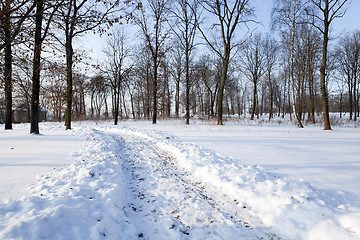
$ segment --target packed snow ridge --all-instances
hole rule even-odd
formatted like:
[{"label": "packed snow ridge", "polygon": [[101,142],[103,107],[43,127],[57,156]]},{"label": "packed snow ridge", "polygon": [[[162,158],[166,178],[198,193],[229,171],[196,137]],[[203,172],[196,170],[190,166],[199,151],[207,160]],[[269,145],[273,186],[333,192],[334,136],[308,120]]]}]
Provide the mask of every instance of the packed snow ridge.
[{"label": "packed snow ridge", "polygon": [[[79,124],[73,131],[64,133],[78,137],[78,149],[73,157],[74,161],[43,176],[20,198],[4,200],[0,203],[0,239],[360,239],[360,207],[349,201],[339,192],[318,190],[306,182],[288,179],[269,172],[260,166],[242,165],[238,159],[223,156],[209,149],[190,143],[184,142],[168,132],[157,130],[135,128],[126,126],[112,126],[108,124]],[[55,128],[55,125],[47,124],[48,129]]]}]

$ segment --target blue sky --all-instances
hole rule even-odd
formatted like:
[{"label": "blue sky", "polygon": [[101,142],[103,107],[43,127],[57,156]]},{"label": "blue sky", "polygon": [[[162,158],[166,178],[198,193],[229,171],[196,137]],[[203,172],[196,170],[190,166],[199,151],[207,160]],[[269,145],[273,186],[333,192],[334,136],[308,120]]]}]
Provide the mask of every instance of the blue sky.
[{"label": "blue sky", "polygon": [[[332,24],[333,29],[332,36],[335,38],[348,31],[352,31],[356,29],[360,29],[360,18],[359,14],[360,10],[360,0],[349,0],[349,2],[347,5],[347,11],[344,17],[335,20]],[[254,7],[257,20],[262,22],[264,24],[255,26],[261,31],[270,31],[271,12],[273,5],[273,0],[252,0],[251,3]],[[101,38],[92,34],[89,34],[83,38],[78,40],[78,44],[83,48],[88,49],[93,51],[88,54],[96,60],[97,59],[101,61],[104,57],[102,51],[105,45],[105,36]]]},{"label": "blue sky", "polygon": [[[348,31],[352,31],[356,29],[360,29],[360,0],[348,0],[349,3],[346,3],[347,11],[344,17],[336,19],[332,24],[334,32],[339,33]],[[260,30],[270,31],[271,12],[274,0],[253,0],[255,11],[258,20],[262,21],[265,27],[259,27]]]}]

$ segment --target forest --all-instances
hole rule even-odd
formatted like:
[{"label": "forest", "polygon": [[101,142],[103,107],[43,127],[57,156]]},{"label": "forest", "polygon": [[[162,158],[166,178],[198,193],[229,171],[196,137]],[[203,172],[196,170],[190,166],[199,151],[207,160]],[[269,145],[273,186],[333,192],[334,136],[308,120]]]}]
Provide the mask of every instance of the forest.
[{"label": "forest", "polygon": [[[252,120],[265,114],[270,119],[289,115],[299,127],[319,121],[324,125],[324,130],[331,130],[330,112],[357,122],[359,115],[360,31],[356,30],[334,37],[331,29],[338,19],[345,16],[352,3],[346,0],[275,0],[271,12],[271,32],[257,31],[260,24],[251,0],[103,0],[2,0],[0,7],[0,48],[1,52],[0,111],[0,123],[5,123],[5,129],[12,129],[12,123],[30,122],[30,133],[39,133],[39,121],[65,121],[66,129],[71,129],[71,120],[104,119],[113,119],[115,126],[121,119],[150,119],[155,124],[158,118],[183,118],[187,125],[194,116],[204,119],[215,119],[218,125],[223,125],[223,117],[234,116],[239,118],[248,117]],[[92,32],[106,41],[103,52],[106,57],[93,64],[83,49],[78,48],[84,35]]]}]

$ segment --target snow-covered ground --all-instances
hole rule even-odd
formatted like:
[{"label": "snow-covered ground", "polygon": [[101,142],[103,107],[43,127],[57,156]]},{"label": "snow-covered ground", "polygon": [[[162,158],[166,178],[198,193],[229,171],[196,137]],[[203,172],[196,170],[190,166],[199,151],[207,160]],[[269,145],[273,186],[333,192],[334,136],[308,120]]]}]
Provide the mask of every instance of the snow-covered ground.
[{"label": "snow-covered ground", "polygon": [[15,125],[13,131],[0,130],[0,239],[360,239],[360,129],[344,127],[325,132],[319,127],[296,128],[290,125],[255,125],[229,122],[224,126],[217,126],[207,122],[197,121],[188,126],[178,121],[161,121],[156,125],[146,122],[128,121],[114,127],[111,122],[86,122],[74,123],[73,131],[65,131],[62,123],[41,123],[41,136],[28,134],[28,125]]}]

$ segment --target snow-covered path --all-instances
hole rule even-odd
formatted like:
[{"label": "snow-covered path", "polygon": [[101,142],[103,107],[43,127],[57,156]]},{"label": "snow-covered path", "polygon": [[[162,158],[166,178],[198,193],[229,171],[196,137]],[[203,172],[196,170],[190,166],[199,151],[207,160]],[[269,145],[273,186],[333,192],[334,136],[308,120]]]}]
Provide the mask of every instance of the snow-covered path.
[{"label": "snow-covered path", "polygon": [[[71,164],[64,165],[44,174],[40,179],[29,187],[23,185],[23,196],[7,200],[0,200],[0,239],[128,239],[298,239],[311,240],[360,239],[360,206],[337,191],[316,189],[307,182],[285,178],[270,172],[259,166],[242,165],[238,159],[223,156],[212,150],[181,140],[168,132],[107,124],[79,123],[73,130],[59,135],[71,135],[71,142],[76,138],[78,150],[71,158]],[[63,127],[55,124],[46,124],[49,133]],[[60,144],[59,153],[71,149],[62,147],[69,146],[64,137],[64,143]],[[52,136],[43,134],[43,144]]]},{"label": "snow-covered path", "polygon": [[125,157],[123,162],[126,175],[129,182],[131,200],[128,204],[126,211],[137,230],[139,238],[150,239],[275,239],[275,235],[264,232],[261,228],[254,229],[248,219],[252,219],[246,211],[246,206],[239,207],[237,201],[223,193],[205,188],[201,182],[195,179],[185,171],[178,168],[173,156],[169,153],[160,149],[149,139],[128,134],[121,134],[121,140],[118,144],[126,146]]}]

